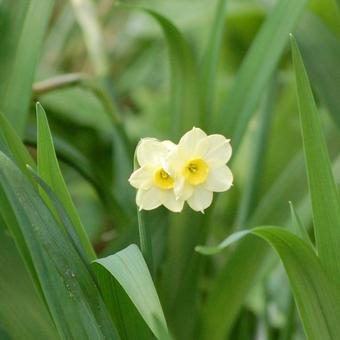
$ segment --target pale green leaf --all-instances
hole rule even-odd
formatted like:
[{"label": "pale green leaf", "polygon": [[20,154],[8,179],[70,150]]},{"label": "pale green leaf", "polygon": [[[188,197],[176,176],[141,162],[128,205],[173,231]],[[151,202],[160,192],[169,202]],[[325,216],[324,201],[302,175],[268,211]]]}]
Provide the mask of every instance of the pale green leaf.
[{"label": "pale green leaf", "polygon": [[[160,324],[163,330],[167,330],[167,326],[160,302],[154,285],[146,263],[139,249],[136,245],[131,245],[121,251],[113,255],[94,261],[96,271],[100,274],[102,270],[106,271],[116,280],[127,295],[133,304],[153,333],[158,338],[160,338]],[[112,305],[113,296],[105,296],[106,302]],[[107,284],[107,282],[100,280],[101,284]]]}]

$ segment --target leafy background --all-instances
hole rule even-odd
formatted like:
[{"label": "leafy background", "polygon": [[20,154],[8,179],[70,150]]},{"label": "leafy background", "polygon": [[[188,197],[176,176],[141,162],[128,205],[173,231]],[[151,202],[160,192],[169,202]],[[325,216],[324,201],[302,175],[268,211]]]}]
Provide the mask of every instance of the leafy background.
[{"label": "leafy background", "polygon": [[[339,327],[340,223],[337,187],[340,182],[340,162],[338,156],[340,117],[339,89],[340,85],[340,2],[335,0],[181,0],[164,1],[60,0],[0,0],[0,244],[0,339],[116,338],[129,339],[245,339],[337,339],[340,335]],[[180,214],[171,214],[162,208],[140,215],[152,244],[152,266],[133,243],[139,244],[139,232],[143,226],[138,223],[133,190],[126,181],[133,168],[133,152],[139,138],[148,136],[175,141],[195,124],[210,133],[222,133],[232,141],[234,151],[231,166],[236,180],[231,191],[217,196],[215,204],[203,215],[186,210]],[[205,256],[194,250],[197,245],[215,245],[229,235],[218,247],[197,249],[215,256]],[[279,258],[264,242],[254,236],[265,239],[277,251]],[[285,227],[279,230],[273,227],[252,228],[265,225]],[[295,36],[290,47],[289,32]]]}]

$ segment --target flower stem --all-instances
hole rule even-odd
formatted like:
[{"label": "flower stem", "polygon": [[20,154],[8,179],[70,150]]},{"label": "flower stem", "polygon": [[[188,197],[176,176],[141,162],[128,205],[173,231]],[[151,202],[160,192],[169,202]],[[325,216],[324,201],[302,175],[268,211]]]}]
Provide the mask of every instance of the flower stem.
[{"label": "flower stem", "polygon": [[[153,260],[152,247],[151,236],[150,231],[144,220],[144,213],[137,208],[138,229],[139,235],[139,243],[141,251],[146,262],[148,266],[148,267],[152,277],[153,275]],[[134,169],[135,171],[138,167],[138,163],[137,158],[135,152],[134,159]]]},{"label": "flower stem", "polygon": [[137,210],[138,223],[139,239],[139,240],[141,251],[148,266],[148,267],[152,277],[153,275],[153,260],[152,247],[151,236],[150,231],[144,220],[144,213],[141,211]]}]

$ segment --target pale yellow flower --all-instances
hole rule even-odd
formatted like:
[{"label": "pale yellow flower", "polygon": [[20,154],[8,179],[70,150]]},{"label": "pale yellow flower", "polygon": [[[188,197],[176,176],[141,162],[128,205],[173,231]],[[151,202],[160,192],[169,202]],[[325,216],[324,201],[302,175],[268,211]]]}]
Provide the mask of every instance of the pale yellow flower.
[{"label": "pale yellow flower", "polygon": [[193,210],[202,212],[211,205],[213,197],[213,192],[222,192],[227,190],[232,186],[233,176],[230,170],[226,165],[231,156],[232,152],[230,141],[222,135],[216,134],[207,136],[205,132],[198,128],[194,128],[185,134],[180,140],[179,144],[170,152],[165,164],[165,169],[174,179],[174,190],[177,200],[186,201]]},{"label": "pale yellow flower", "polygon": [[166,166],[165,163],[169,153],[175,146],[172,142],[168,141],[161,142],[155,139],[148,138],[141,140],[136,149],[136,156],[140,168],[133,172],[129,179],[130,184],[137,189],[136,203],[140,210],[151,210],[163,205],[170,210],[174,212],[179,212],[183,209],[184,201],[176,197],[174,193],[174,178],[165,170]]}]

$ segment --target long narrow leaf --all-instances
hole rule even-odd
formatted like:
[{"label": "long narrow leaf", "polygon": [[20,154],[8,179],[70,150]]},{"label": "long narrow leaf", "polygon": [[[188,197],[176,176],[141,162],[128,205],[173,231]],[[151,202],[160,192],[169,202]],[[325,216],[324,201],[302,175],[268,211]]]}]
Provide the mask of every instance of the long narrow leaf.
[{"label": "long narrow leaf", "polygon": [[1,99],[0,108],[15,127],[20,136],[23,133],[29,106],[35,70],[46,29],[52,11],[54,0],[46,0],[16,1],[6,0],[1,2],[0,21],[0,95]]},{"label": "long narrow leaf", "polygon": [[[275,249],[284,265],[290,282],[304,328],[308,339],[316,340],[321,339],[333,340],[337,339],[340,329],[340,325],[338,321],[340,317],[340,295],[336,285],[328,277],[321,263],[311,247],[296,236],[282,228],[274,227],[257,227],[248,232],[264,239]],[[232,244],[232,240],[228,242],[228,238],[222,242],[226,245]],[[202,252],[207,251],[203,246],[197,249]],[[211,253],[211,248],[206,249]],[[233,234],[233,240],[237,239]],[[219,250],[223,248],[218,246]],[[219,321],[223,322],[223,318]]]},{"label": "long narrow leaf", "polygon": [[199,117],[200,109],[200,100],[198,84],[198,79],[194,55],[188,43],[182,34],[170,20],[159,14],[151,10],[145,9],[145,12],[152,16],[158,22],[162,29],[166,38],[168,45],[171,70],[171,97],[169,115],[173,132],[173,137],[177,139],[194,125],[200,125]]},{"label": "long narrow leaf", "polygon": [[80,238],[82,244],[90,260],[92,260],[96,258],[94,251],[74,205],[59,167],[54,148],[52,138],[45,113],[41,105],[38,102],[37,107],[37,114],[38,134],[37,139],[38,153],[37,157],[38,159],[38,173],[42,178],[54,191],[59,199],[63,204]]},{"label": "long narrow leaf", "polygon": [[293,36],[291,40],[293,61],[295,70],[299,108],[307,173],[312,205],[316,245],[321,261],[326,269],[327,273],[340,284],[340,201],[334,179],[332,174],[331,165],[324,137],[322,131],[320,119],[300,52]]},{"label": "long narrow leaf", "polygon": [[0,152],[0,195],[1,207],[0,212],[8,228],[14,237],[16,244],[28,265],[31,273],[39,283],[45,300],[60,336],[64,338],[89,338],[93,339],[116,338],[116,334],[108,313],[95,282],[67,236],[62,232],[48,209],[32,185],[8,157]]},{"label": "long narrow leaf", "polygon": [[226,16],[226,10],[227,0],[220,0],[217,2],[214,20],[210,34],[208,38],[208,42],[202,64],[202,74],[201,78],[202,92],[203,97],[202,100],[202,109],[201,114],[203,115],[202,120],[204,128],[206,124],[206,121],[212,112],[213,107],[215,86],[216,78],[217,66],[222,43],[224,25]]},{"label": "long narrow leaf", "polygon": [[234,151],[238,148],[250,118],[255,109],[268,82],[279,61],[288,40],[288,35],[294,28],[303,9],[308,0],[281,0],[269,15],[262,27],[250,49],[238,73],[234,84],[221,110],[214,125],[217,131],[232,137]]},{"label": "long narrow leaf", "polygon": [[[20,339],[35,340],[40,337],[47,339],[58,340],[58,335],[46,307],[37,292],[11,237],[4,228],[3,222],[0,217],[0,302],[0,323],[12,339]],[[0,339],[2,339],[0,332]]]},{"label": "long narrow leaf", "polygon": [[340,57],[340,39],[330,31],[328,27],[317,17],[312,15],[304,16],[303,25],[298,29],[296,37],[299,44],[305,65],[313,87],[321,100],[327,107],[335,123],[340,129],[340,97],[337,90],[340,85],[340,71],[338,64]]},{"label": "long narrow leaf", "polygon": [[24,146],[19,137],[9,122],[7,118],[0,113],[0,137],[3,142],[7,147],[9,151],[8,157],[10,155],[12,159],[15,160],[22,171],[28,174],[26,166],[27,164],[34,168],[36,167],[36,165],[29,153],[26,147]]}]

